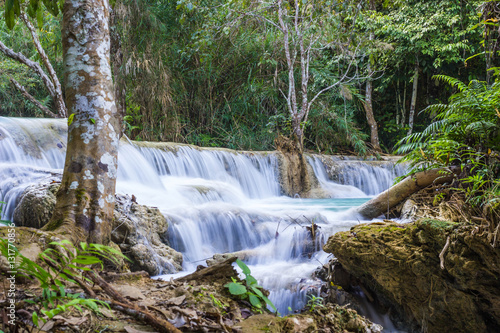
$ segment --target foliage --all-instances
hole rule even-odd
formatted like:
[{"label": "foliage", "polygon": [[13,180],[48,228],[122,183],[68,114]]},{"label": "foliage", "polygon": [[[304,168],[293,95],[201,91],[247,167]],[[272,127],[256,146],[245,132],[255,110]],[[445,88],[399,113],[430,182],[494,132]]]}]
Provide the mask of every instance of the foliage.
[{"label": "foliage", "polygon": [[39,255],[40,265],[22,255],[15,246],[4,239],[0,239],[0,251],[4,257],[15,257],[17,275],[37,280],[43,290],[41,297],[27,302],[37,305],[38,310],[33,313],[32,319],[35,326],[40,326],[39,321],[46,322],[46,318],[50,319],[56,315],[73,307],[82,313],[83,306],[97,313],[101,307],[109,307],[107,303],[100,300],[84,298],[79,294],[68,293],[65,288],[67,284],[77,284],[91,281],[82,273],[93,271],[97,268],[103,268],[102,258],[115,262],[120,258],[124,258],[123,254],[112,248],[105,245],[80,243],[80,247],[74,247],[69,241],[51,242],[49,247]]},{"label": "foliage", "polygon": [[[386,146],[390,147],[404,136],[408,127],[408,113],[412,91],[411,87],[416,63],[418,64],[419,73],[418,90],[416,107],[418,111],[431,104],[447,99],[450,93],[449,89],[431,78],[435,74],[453,75],[468,80],[484,75],[483,63],[479,59],[464,66],[464,60],[481,49],[481,31],[476,26],[479,20],[477,13],[479,4],[483,1],[440,1],[436,0],[424,1],[410,0],[412,1],[384,1],[378,4],[376,12],[362,12],[363,18],[358,21],[364,28],[375,32],[375,41],[371,48],[376,50],[376,60],[373,64],[374,68],[384,72],[374,83],[374,108],[375,116],[380,125],[380,137]],[[429,119],[420,115],[415,121],[417,131],[429,123]]]},{"label": "foliage", "polygon": [[[118,51],[115,78],[125,82],[126,117],[125,132],[131,139],[190,143],[205,146],[222,146],[235,149],[256,150],[273,149],[276,134],[289,135],[292,127],[287,104],[281,92],[287,92],[290,83],[281,31],[271,24],[263,24],[262,17],[275,22],[277,12],[271,1],[234,0],[230,1],[182,0],[178,1],[122,0],[114,5],[116,28],[121,46]],[[346,58],[339,50],[339,46],[351,50],[358,46],[357,56],[351,59],[353,72],[348,77],[363,76],[368,63],[375,72],[373,79],[373,108],[379,127],[380,138],[387,151],[406,133],[412,79],[417,59],[420,70],[417,105],[417,111],[431,104],[446,100],[453,90],[431,78],[437,74],[451,75],[465,81],[484,78],[485,57],[470,57],[480,52],[484,55],[486,46],[480,35],[486,30],[491,45],[495,44],[494,18],[478,15],[483,1],[399,1],[375,1],[376,11],[369,10],[368,1],[361,1],[361,10],[346,5],[352,1],[315,1],[312,14],[315,18],[305,33],[312,35],[321,30],[318,47],[311,53],[309,89],[317,92],[335,82],[346,67]],[[305,148],[327,152],[344,152],[367,153],[365,141],[370,130],[363,114],[362,95],[344,102],[341,88],[319,97],[311,108],[309,118],[301,122],[305,132]],[[8,77],[12,77],[25,86],[29,93],[48,107],[52,102],[40,79],[12,61],[0,56],[0,114],[11,116],[41,116],[40,111],[23,98],[10,84]],[[62,73],[62,57],[59,20],[51,14],[56,12],[59,1],[29,1],[38,20],[41,41],[58,73]],[[39,60],[29,35],[21,24],[16,24],[11,31],[3,19],[0,24],[0,38],[10,47],[25,54],[32,60]],[[415,130],[424,129],[431,120],[422,114],[415,121]],[[8,0],[4,6],[13,6],[1,13],[10,16],[18,0]],[[294,79],[300,85],[299,57],[296,57]],[[353,82],[348,89],[361,91],[363,82]],[[284,2],[289,14],[293,15],[293,7]],[[366,38],[373,33],[374,41]],[[335,38],[339,43],[330,45]]]},{"label": "foliage", "polygon": [[497,108],[500,101],[500,81],[491,84],[481,81],[474,80],[466,84],[457,79],[441,75],[434,78],[445,82],[456,89],[457,93],[451,96],[448,104],[435,104],[430,106],[423,111],[434,116],[434,121],[422,131],[408,136],[398,142],[398,153],[407,154],[400,162],[409,162],[413,168],[413,172],[424,169],[455,166],[460,166],[462,173],[459,190],[466,194],[467,202],[478,207],[498,201],[498,195],[500,168],[500,113]]},{"label": "foliage", "polygon": [[260,285],[258,285],[257,281],[251,274],[251,272],[247,265],[240,260],[238,258],[236,262],[241,269],[242,269],[245,276],[244,284],[232,277],[232,282],[226,284],[225,286],[232,296],[237,296],[242,299],[248,299],[252,306],[259,310],[263,309],[262,308],[263,304],[266,304],[270,307],[276,312],[277,310],[273,303],[265,296]]},{"label": "foliage", "polygon": [[[39,117],[43,116],[40,110],[34,105],[23,97],[21,93],[12,85],[9,79],[12,78],[19,82],[28,92],[44,105],[50,108],[52,100],[41,79],[26,67],[0,53],[0,115],[5,116],[18,116]],[[38,33],[40,41],[48,56],[51,60],[57,73],[62,73],[62,50],[60,24],[59,19],[43,11],[43,23],[40,25]],[[40,58],[33,44],[32,39],[25,25],[19,24],[14,26],[13,29],[9,29],[4,20],[0,20],[0,40],[8,47],[17,52],[20,52],[33,61],[40,61]],[[0,15],[4,15],[4,10],[0,10]]]},{"label": "foliage", "polygon": [[307,301],[306,308],[311,312],[313,312],[318,308],[324,307],[323,302],[323,298],[318,296],[312,295],[313,294],[309,295],[308,296],[308,303]]}]

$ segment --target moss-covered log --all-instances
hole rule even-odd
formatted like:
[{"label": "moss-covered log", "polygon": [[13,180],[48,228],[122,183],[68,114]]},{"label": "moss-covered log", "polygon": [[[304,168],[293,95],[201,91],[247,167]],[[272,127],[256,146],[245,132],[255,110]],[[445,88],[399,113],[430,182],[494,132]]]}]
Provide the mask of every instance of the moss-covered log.
[{"label": "moss-covered log", "polygon": [[454,179],[456,170],[458,169],[453,168],[449,169],[435,169],[419,172],[406,178],[397,184],[373,198],[358,208],[356,212],[364,218],[367,219],[372,219],[381,215],[403,201],[412,194],[432,184],[441,184],[450,182]]}]

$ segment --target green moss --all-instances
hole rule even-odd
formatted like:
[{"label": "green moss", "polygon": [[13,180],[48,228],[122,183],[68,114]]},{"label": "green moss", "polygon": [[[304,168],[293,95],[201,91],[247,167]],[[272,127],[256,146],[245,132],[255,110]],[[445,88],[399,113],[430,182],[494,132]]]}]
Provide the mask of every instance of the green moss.
[{"label": "green moss", "polygon": [[81,202],[82,198],[85,196],[86,192],[87,191],[83,188],[78,188],[77,190],[76,188],[75,194],[77,201],[77,202]]},{"label": "green moss", "polygon": [[459,223],[448,221],[439,220],[431,219],[423,219],[416,222],[416,226],[426,228],[441,229],[450,230],[455,228],[458,224]]},{"label": "green moss", "polygon": [[57,220],[51,219],[45,226],[45,230],[49,231],[53,231],[59,228],[63,224],[64,220],[64,219],[60,218],[62,219],[55,219]]}]

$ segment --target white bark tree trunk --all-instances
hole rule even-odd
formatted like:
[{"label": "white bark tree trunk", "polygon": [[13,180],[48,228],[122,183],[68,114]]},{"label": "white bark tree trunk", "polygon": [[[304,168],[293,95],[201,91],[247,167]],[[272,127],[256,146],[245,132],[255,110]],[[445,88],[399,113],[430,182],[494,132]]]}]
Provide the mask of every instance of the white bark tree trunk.
[{"label": "white bark tree trunk", "polygon": [[81,240],[98,243],[106,243],[109,239],[110,231],[110,222],[113,216],[115,186],[117,174],[117,158],[119,138],[119,131],[114,127],[117,110],[116,109],[110,61],[109,12],[109,0],[66,0],[64,4],[62,32],[65,75],[65,90],[66,104],[70,114],[74,115],[68,130],[68,144],[62,183],[57,195],[57,201],[53,217],[45,229],[58,231],[76,242]]},{"label": "white bark tree trunk", "polygon": [[419,71],[419,67],[418,60],[415,64],[415,67],[413,81],[413,85],[411,103],[408,122],[409,126],[408,132],[407,135],[408,135],[412,134],[414,122],[414,117],[416,106],[417,95],[418,85]]}]

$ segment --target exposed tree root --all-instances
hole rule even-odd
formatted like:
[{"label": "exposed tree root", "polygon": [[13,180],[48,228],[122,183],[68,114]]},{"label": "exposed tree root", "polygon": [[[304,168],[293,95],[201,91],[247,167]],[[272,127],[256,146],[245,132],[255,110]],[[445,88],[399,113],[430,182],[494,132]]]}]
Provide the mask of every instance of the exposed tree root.
[{"label": "exposed tree root", "polygon": [[447,250],[450,244],[450,236],[448,236],[444,247],[440,254],[439,253],[440,262],[440,266],[441,270],[443,270],[445,269],[444,262],[444,257]]},{"label": "exposed tree root", "polygon": [[139,319],[161,332],[170,333],[180,333],[180,331],[173,325],[167,321],[159,318],[149,312],[138,307],[137,305],[130,302],[119,293],[101,277],[96,272],[87,272],[86,276],[103,289],[106,294],[112,298],[110,305],[114,308]]}]

